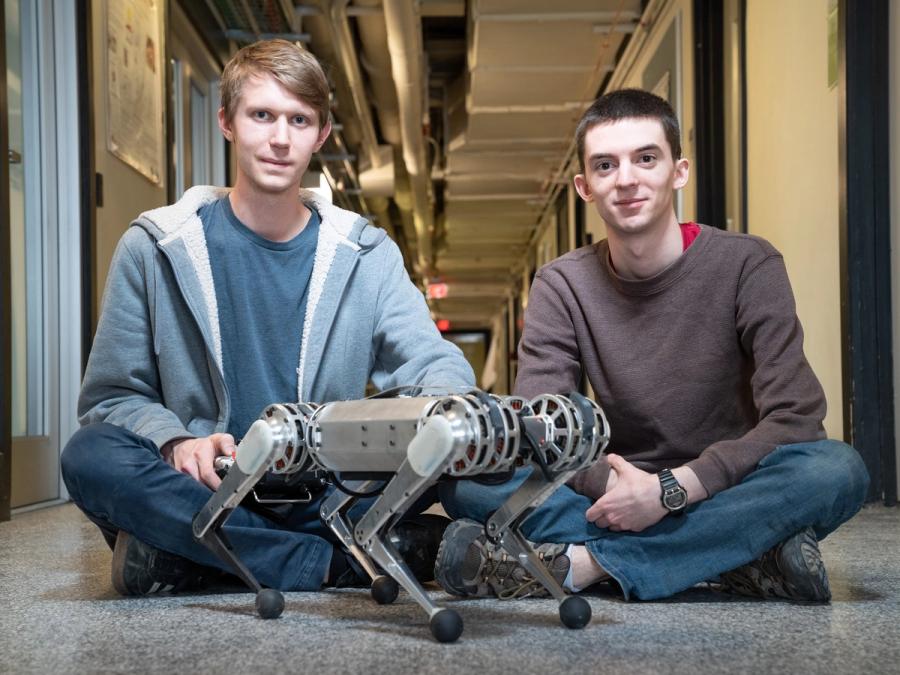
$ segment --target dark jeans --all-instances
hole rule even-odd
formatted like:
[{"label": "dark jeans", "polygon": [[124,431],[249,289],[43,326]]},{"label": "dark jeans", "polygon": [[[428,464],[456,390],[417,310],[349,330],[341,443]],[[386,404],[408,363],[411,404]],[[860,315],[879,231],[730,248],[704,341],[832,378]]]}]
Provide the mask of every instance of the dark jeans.
[{"label": "dark jeans", "polygon": [[[86,426],[73,435],[62,454],[62,473],[71,498],[102,531],[108,542],[114,542],[117,531],[121,529],[158,548],[184,557],[206,566],[232,571],[207,548],[193,539],[192,519],[213,494],[209,488],[166,463],[154,443],[125,429],[105,423]],[[239,557],[263,585],[283,590],[318,590],[327,573],[336,540],[320,519],[318,512],[324,495],[310,503],[293,505],[284,523],[278,523],[242,507],[235,508],[223,530]],[[350,514],[362,512],[368,502],[362,499]]]},{"label": "dark jeans", "polygon": [[[857,512],[865,499],[869,478],[861,458],[852,447],[833,440],[776,447],[741,483],[689,507],[683,517],[667,517],[641,532],[613,532],[586,521],[585,513],[593,501],[565,486],[554,493],[523,524],[523,533],[534,542],[583,543],[598,563],[620,584],[626,597],[653,599],[667,597],[760,557],[767,550],[809,525],[821,540]],[[472,518],[482,523],[526,477],[531,469],[523,469],[507,484],[487,486],[468,481],[441,483],[440,500],[452,518]]]}]

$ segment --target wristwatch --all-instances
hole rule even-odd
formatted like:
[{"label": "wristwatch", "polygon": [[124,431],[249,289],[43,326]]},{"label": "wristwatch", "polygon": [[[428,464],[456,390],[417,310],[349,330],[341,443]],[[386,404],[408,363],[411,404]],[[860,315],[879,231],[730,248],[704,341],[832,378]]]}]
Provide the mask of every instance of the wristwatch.
[{"label": "wristwatch", "polygon": [[662,488],[661,497],[662,504],[671,515],[682,515],[687,505],[687,493],[669,469],[664,469],[657,473]]}]

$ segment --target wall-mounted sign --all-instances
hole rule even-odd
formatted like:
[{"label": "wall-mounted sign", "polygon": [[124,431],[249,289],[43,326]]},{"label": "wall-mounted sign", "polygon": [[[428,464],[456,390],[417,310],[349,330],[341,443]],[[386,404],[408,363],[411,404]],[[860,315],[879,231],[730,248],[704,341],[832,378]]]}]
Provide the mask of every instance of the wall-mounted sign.
[{"label": "wall-mounted sign", "polygon": [[162,50],[158,0],[110,0],[106,3],[107,105],[107,146],[111,152],[157,185],[161,185],[164,168],[164,142],[165,124],[163,107]]}]

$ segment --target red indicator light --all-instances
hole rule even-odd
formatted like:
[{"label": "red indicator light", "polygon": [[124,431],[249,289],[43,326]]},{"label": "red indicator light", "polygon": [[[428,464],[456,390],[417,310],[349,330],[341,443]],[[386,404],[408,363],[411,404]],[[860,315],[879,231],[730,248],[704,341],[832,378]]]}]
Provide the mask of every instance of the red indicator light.
[{"label": "red indicator light", "polygon": [[426,288],[426,297],[429,299],[442,299],[447,297],[448,291],[448,287],[446,283],[441,282],[437,283],[428,284]]}]

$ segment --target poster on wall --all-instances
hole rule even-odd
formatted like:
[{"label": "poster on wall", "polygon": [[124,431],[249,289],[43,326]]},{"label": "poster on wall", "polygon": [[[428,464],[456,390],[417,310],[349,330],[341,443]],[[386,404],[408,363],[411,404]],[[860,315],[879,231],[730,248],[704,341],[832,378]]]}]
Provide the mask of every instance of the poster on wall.
[{"label": "poster on wall", "polygon": [[106,32],[107,60],[107,144],[109,151],[135,169],[155,184],[161,185],[164,162],[164,124],[161,75],[161,50],[160,21],[157,0],[109,0],[106,4],[107,11]]}]

